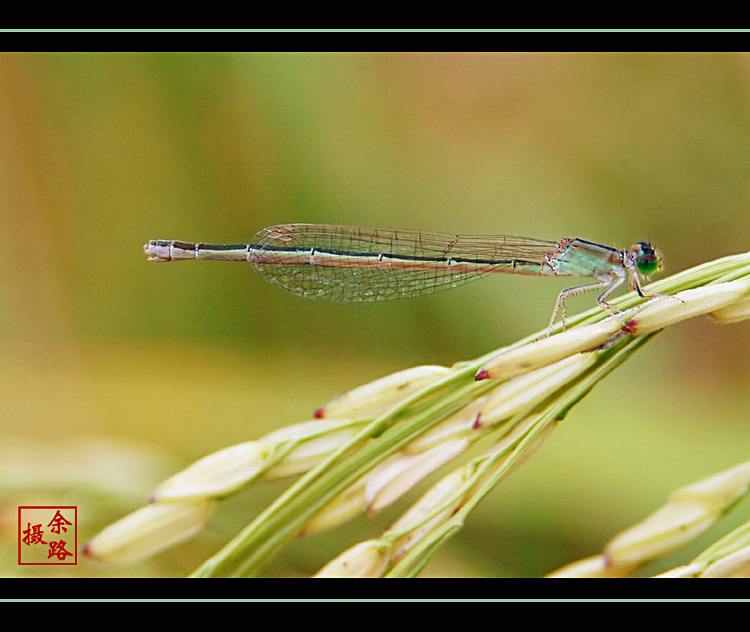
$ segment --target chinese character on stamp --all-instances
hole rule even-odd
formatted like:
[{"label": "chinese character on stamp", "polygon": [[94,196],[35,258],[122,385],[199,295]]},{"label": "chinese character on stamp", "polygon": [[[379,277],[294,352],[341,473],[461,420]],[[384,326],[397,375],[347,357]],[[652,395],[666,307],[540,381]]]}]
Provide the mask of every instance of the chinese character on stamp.
[{"label": "chinese character on stamp", "polygon": [[77,565],[77,506],[18,506],[18,565],[54,564],[59,565]]}]

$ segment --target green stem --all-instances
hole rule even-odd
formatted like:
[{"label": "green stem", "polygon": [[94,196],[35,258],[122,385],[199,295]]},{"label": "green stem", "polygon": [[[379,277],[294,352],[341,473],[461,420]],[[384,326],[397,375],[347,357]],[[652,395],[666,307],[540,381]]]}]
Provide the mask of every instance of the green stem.
[{"label": "green stem", "polygon": [[[460,377],[464,382],[474,373],[467,369],[443,380],[440,385],[429,387],[374,421],[348,443],[315,468],[302,477],[265,510],[236,537],[195,572],[193,576],[210,576],[219,571],[228,563],[256,547],[236,572],[243,575],[252,572],[259,564],[302,529],[316,513],[374,466],[445,417],[497,384],[483,383],[454,384],[455,390],[440,399],[424,412],[383,435],[384,430],[392,427],[402,410],[412,405],[415,400],[445,387],[447,382],[458,382]],[[366,440],[382,434],[377,441],[361,449],[339,463],[340,458],[362,446]]]},{"label": "green stem", "polygon": [[[495,467],[493,474],[479,487],[475,489],[457,512],[421,541],[388,572],[387,577],[413,576],[415,567],[421,569],[427,561],[445,541],[459,531],[468,516],[485,496],[490,492],[501,479],[505,477],[550,424],[561,421],[571,408],[590,392],[592,388],[658,332],[654,332],[598,353],[607,358],[601,366],[594,369],[568,390],[567,394],[552,403],[538,421],[511,445],[503,450],[488,456],[480,457],[477,462],[484,461],[466,481],[464,485],[432,512],[421,524],[442,512],[473,487]],[[512,447],[512,452],[506,458],[505,456]]]}]

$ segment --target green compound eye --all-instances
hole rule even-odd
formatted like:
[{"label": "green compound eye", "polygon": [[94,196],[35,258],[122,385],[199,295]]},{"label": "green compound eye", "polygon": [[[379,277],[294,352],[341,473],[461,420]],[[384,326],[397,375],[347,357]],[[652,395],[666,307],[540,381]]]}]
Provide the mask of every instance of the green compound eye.
[{"label": "green compound eye", "polygon": [[650,243],[640,242],[633,246],[632,251],[636,256],[635,262],[638,272],[644,276],[649,276],[659,270],[661,266],[661,262]]}]

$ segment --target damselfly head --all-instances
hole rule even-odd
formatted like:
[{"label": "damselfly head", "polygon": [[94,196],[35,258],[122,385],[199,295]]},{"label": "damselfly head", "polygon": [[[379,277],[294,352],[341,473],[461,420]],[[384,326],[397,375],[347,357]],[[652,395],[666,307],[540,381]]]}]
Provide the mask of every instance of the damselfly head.
[{"label": "damselfly head", "polygon": [[641,275],[647,277],[662,269],[662,261],[649,242],[638,242],[632,246],[631,253],[635,261],[636,268]]}]

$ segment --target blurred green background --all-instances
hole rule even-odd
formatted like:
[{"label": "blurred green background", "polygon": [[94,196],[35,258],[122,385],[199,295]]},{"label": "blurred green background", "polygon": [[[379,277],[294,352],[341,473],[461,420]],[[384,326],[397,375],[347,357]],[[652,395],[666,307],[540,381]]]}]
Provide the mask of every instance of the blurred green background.
[{"label": "blurred green background", "polygon": [[[148,562],[121,568],[82,562],[75,568],[16,566],[16,506],[24,504],[79,505],[81,544],[105,524],[142,505],[158,481],[209,452],[309,418],[312,411],[342,391],[409,366],[466,360],[544,328],[564,280],[501,276],[433,296],[382,304],[334,305],[303,300],[270,285],[239,263],[147,264],[141,245],[152,238],[241,244],[266,225],[298,221],[425,229],[462,233],[512,233],[548,239],[575,236],[622,248],[649,238],[663,254],[667,273],[750,248],[750,57],[739,54],[29,54],[0,55],[0,212],[2,219],[0,306],[1,574],[47,576],[179,576],[190,572],[287,485],[286,481],[262,486],[225,503],[205,534]],[[656,508],[674,488],[749,459],[750,324],[720,326],[703,317],[672,328],[655,339],[576,407],[538,454],[495,490],[458,536],[427,566],[427,576],[536,576],[598,551],[610,537]],[[302,540],[266,567],[269,575],[309,575],[344,547],[389,525],[407,505],[402,503],[380,516]],[[687,551],[654,565],[652,572],[686,560],[741,520],[744,504]],[[571,300],[570,314],[593,305],[591,296]]]}]

